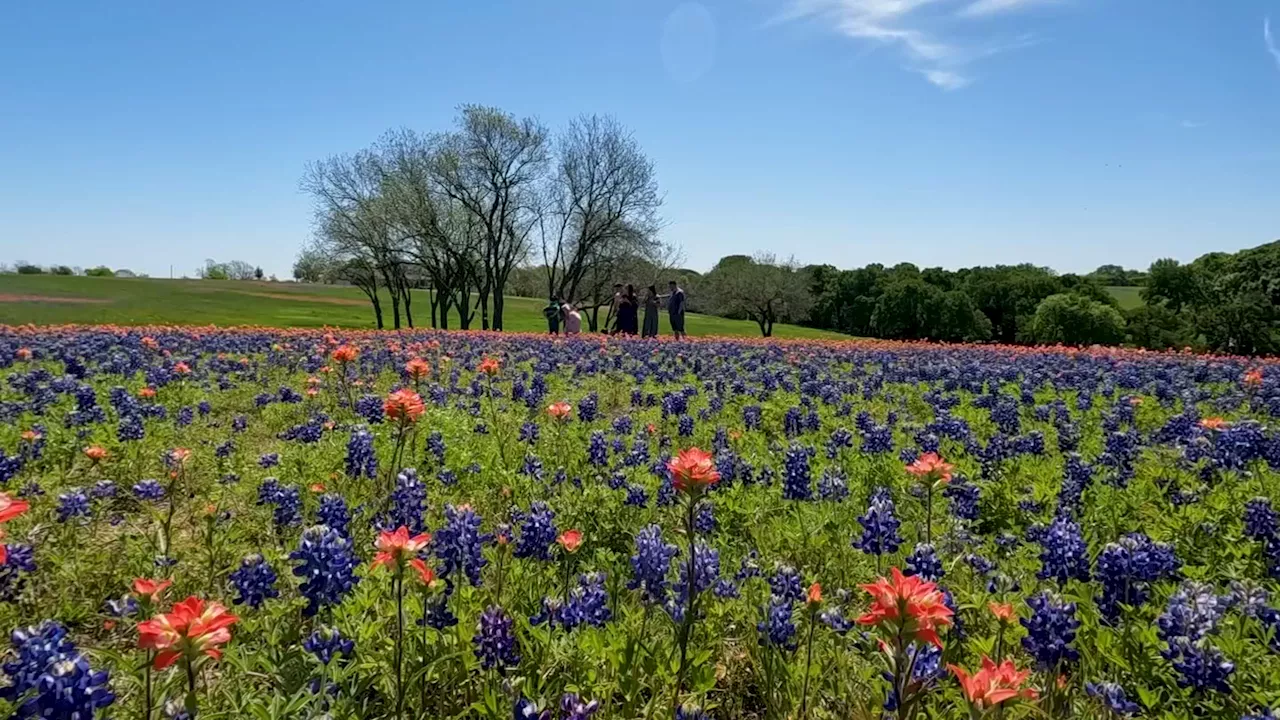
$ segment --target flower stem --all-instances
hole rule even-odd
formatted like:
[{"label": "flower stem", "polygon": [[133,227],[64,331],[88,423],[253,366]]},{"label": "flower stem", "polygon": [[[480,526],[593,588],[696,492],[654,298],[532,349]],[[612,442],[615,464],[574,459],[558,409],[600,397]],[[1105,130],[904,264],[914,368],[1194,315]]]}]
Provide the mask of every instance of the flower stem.
[{"label": "flower stem", "polygon": [[397,720],[402,717],[404,694],[402,665],[403,661],[403,635],[404,623],[403,600],[403,569],[397,571],[397,576],[392,580],[395,587],[397,610],[397,617],[395,649],[395,665],[397,694],[396,707],[396,716]]},{"label": "flower stem", "polygon": [[807,698],[809,686],[813,652],[813,645],[814,631],[816,623],[816,613],[811,611],[807,641],[805,673],[802,694],[802,699],[800,716],[801,720],[807,719]]}]

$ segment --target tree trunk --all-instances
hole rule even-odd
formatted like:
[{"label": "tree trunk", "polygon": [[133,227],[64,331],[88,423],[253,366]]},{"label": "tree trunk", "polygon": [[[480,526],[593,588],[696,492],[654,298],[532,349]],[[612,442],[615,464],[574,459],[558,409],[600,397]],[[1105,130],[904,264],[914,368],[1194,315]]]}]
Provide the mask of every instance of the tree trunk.
[{"label": "tree trunk", "polygon": [[496,332],[504,330],[503,323],[504,297],[500,290],[493,295],[493,328]]},{"label": "tree trunk", "polygon": [[482,330],[490,330],[489,303],[490,284],[487,280],[481,288],[476,306],[480,309],[481,316]]},{"label": "tree trunk", "polygon": [[372,298],[372,303],[375,315],[377,329],[381,330],[384,329],[384,323],[382,310],[380,300],[375,292]]},{"label": "tree trunk", "polygon": [[413,330],[414,326],[411,310],[411,289],[407,284],[404,288],[404,307],[407,327]]},{"label": "tree trunk", "polygon": [[437,301],[439,308],[439,328],[445,330],[449,330],[449,312],[451,305],[452,294],[437,291]]},{"label": "tree trunk", "polygon": [[435,329],[438,327],[437,320],[437,313],[439,301],[439,294],[428,288],[428,297],[430,306],[431,318],[431,328]]},{"label": "tree trunk", "polygon": [[394,329],[398,330],[401,328],[400,299],[399,289],[393,284],[389,284],[389,291],[391,299],[393,311],[393,315]]}]

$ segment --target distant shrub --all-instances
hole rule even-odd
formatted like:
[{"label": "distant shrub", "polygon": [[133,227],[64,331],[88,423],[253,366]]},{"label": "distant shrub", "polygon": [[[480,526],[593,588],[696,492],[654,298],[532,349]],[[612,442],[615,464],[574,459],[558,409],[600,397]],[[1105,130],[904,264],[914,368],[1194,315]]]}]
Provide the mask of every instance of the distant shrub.
[{"label": "distant shrub", "polygon": [[19,263],[16,267],[17,274],[30,275],[44,274],[44,270],[38,266],[26,263]]},{"label": "distant shrub", "polygon": [[55,275],[60,275],[67,276],[74,275],[74,271],[68,266],[60,265],[50,267],[50,272]]},{"label": "distant shrub", "polygon": [[96,277],[112,277],[117,274],[111,269],[105,266],[99,266],[97,267],[91,268],[85,271],[85,276]]}]

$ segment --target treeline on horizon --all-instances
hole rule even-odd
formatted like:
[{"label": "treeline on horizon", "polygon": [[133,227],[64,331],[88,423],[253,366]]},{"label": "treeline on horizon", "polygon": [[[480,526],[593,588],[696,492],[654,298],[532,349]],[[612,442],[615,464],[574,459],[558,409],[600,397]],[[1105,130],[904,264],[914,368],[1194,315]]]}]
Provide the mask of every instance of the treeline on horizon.
[{"label": "treeline on horizon", "polygon": [[[1217,352],[1252,355],[1280,353],[1280,313],[1280,240],[1235,253],[1213,252],[1186,264],[1169,258],[1157,260],[1143,273],[1108,264],[1087,275],[1058,274],[1048,268],[1028,264],[947,270],[902,263],[889,268],[876,264],[845,271],[825,264],[794,269],[798,281],[805,281],[812,300],[804,316],[779,319],[853,335],[893,339],[983,342],[990,341],[1013,344],[1130,345],[1151,349],[1192,348]],[[1107,286],[1139,286],[1144,305],[1123,310]]]}]

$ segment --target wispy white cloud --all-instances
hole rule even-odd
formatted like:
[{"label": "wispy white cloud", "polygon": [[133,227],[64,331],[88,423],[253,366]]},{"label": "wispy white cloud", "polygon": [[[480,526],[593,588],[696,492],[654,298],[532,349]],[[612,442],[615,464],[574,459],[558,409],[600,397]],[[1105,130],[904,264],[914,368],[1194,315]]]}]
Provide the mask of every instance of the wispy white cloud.
[{"label": "wispy white cloud", "polygon": [[945,90],[957,90],[963,88],[971,83],[971,79],[951,71],[938,69],[922,70],[921,72],[925,78],[931,83]]},{"label": "wispy white cloud", "polygon": [[1020,10],[1032,5],[1051,2],[1055,0],[974,0],[959,11],[959,15],[967,17],[979,17]]},{"label": "wispy white cloud", "polygon": [[1278,67],[1280,67],[1280,48],[1277,48],[1272,36],[1270,21],[1270,17],[1264,18],[1264,39],[1267,49],[1276,61]]},{"label": "wispy white cloud", "polygon": [[1180,126],[1184,129],[1190,130],[1202,128],[1207,126],[1207,122],[1188,120],[1185,119],[1181,121]]},{"label": "wispy white cloud", "polygon": [[823,23],[840,34],[871,47],[896,47],[906,55],[908,69],[919,74],[932,84],[945,90],[957,90],[970,84],[972,79],[968,66],[981,59],[1033,44],[1035,37],[1027,33],[1010,42],[981,42],[958,39],[958,35],[945,31],[949,21],[952,25],[957,14],[976,17],[1015,11],[1025,6],[1049,0],[787,0],[786,5],[771,23],[807,20]]}]

